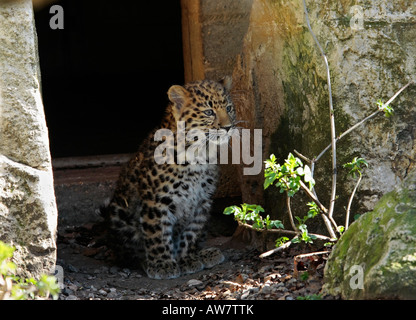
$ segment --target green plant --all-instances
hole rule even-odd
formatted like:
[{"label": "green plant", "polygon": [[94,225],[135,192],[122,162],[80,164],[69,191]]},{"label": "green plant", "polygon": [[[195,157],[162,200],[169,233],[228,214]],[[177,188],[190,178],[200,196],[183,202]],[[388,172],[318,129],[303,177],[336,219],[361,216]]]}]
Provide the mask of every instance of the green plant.
[{"label": "green plant", "polygon": [[309,279],[310,275],[307,271],[304,271],[300,276],[300,280],[303,281],[307,281]]},{"label": "green plant", "polygon": [[280,193],[287,192],[288,196],[291,197],[298,192],[302,185],[301,182],[301,177],[304,177],[304,181],[309,184],[309,189],[313,189],[315,182],[310,169],[307,165],[303,165],[302,161],[291,153],[289,153],[288,157],[283,165],[277,164],[275,155],[273,153],[269,159],[265,161],[265,170],[264,174],[265,178],[264,185],[264,189],[266,189],[274,183],[276,187],[280,188]]},{"label": "green plant", "polygon": [[394,113],[394,109],[390,106],[388,104],[384,105],[381,99],[380,98],[377,102],[378,107],[379,111],[384,112],[385,116],[388,117],[392,116]]},{"label": "green plant", "polygon": [[299,236],[295,237],[291,240],[293,244],[294,243],[298,243],[302,242],[309,243],[313,243],[313,239],[314,240],[318,238],[314,235],[309,234],[306,224],[300,224],[298,227],[300,234]]},{"label": "green plant", "polygon": [[13,300],[25,300],[30,298],[32,299],[47,298],[51,295],[53,299],[57,299],[60,291],[59,286],[55,277],[47,275],[42,275],[38,281],[32,278],[26,279],[19,278],[15,275],[16,265],[9,260],[12,259],[15,248],[12,247],[0,241],[0,300],[12,299]]},{"label": "green plant", "polygon": [[260,212],[264,212],[264,209],[259,205],[255,205],[243,203],[241,207],[237,206],[231,206],[224,209],[224,214],[229,215],[234,214],[235,219],[243,223],[252,222],[251,226],[255,229],[263,229],[268,230],[274,228],[278,229],[279,228],[285,228],[280,220],[270,220],[270,216],[268,214],[264,219],[260,214]]},{"label": "green plant", "polygon": [[306,204],[309,206],[309,210],[307,214],[302,218],[295,216],[295,218],[298,222],[298,226],[297,227],[300,232],[300,236],[296,237],[291,241],[294,243],[301,243],[299,242],[312,243],[317,237],[314,235],[310,235],[308,231],[306,223],[307,221],[308,220],[313,218],[319,214],[319,209],[315,202],[310,202]]},{"label": "green plant", "polygon": [[289,241],[289,238],[284,236],[277,238],[275,242],[275,245],[277,248],[282,246]]},{"label": "green plant", "polygon": [[355,157],[352,161],[343,165],[343,167],[350,170],[349,173],[353,178],[356,178],[357,174],[358,174],[360,178],[362,176],[362,172],[361,171],[364,167],[368,167],[368,164],[366,160],[362,158]]},{"label": "green plant", "polygon": [[[305,0],[303,0],[303,4],[305,17],[308,28],[324,60],[326,71],[329,102],[329,122],[331,134],[331,143],[316,156],[311,159],[306,157],[295,150],[294,151],[299,158],[290,153],[282,165],[278,164],[275,154],[270,155],[270,158],[265,161],[264,179],[264,190],[273,185],[279,188],[280,193],[286,193],[286,204],[291,224],[294,231],[284,230],[287,234],[295,234],[294,238],[289,242],[287,241],[283,242],[281,237],[276,242],[277,248],[268,252],[261,254],[260,257],[265,257],[273,253],[288,247],[292,243],[297,243],[302,241],[310,243],[317,238],[332,242],[336,241],[343,232],[348,229],[351,203],[362,177],[362,168],[369,166],[364,159],[356,157],[353,161],[344,165],[344,167],[350,170],[350,174],[354,177],[358,174],[359,178],[350,198],[347,209],[345,226],[338,226],[333,217],[334,209],[337,198],[336,192],[337,182],[337,162],[336,145],[338,141],[357,128],[377,115],[382,113],[387,117],[393,115],[394,110],[390,105],[402,91],[415,82],[411,81],[397,91],[385,104],[380,100],[377,101],[377,110],[354,125],[340,135],[336,136],[335,119],[335,115],[333,106],[331,84],[330,71],[328,61],[323,49],[316,37],[311,27],[307,8]],[[331,194],[328,209],[321,203],[314,189],[315,182],[314,173],[316,164],[330,148],[332,152],[332,158],[331,171],[332,175]],[[308,203],[309,209],[308,214],[302,218],[295,216],[298,223],[296,226],[291,209],[291,199],[301,188],[312,201]],[[328,232],[329,236],[309,234],[307,228],[306,221],[314,217],[319,214],[321,216]],[[236,219],[246,219],[246,213],[240,213],[245,210],[233,209],[229,206],[224,213],[229,214],[232,212],[236,213]],[[262,223],[255,222],[254,225],[262,226]],[[304,165],[302,160],[308,163],[310,165]]]},{"label": "green plant", "polygon": [[348,229],[349,225],[349,220],[351,208],[352,201],[354,197],[360,183],[362,179],[362,173],[361,171],[366,167],[368,167],[368,164],[366,160],[362,158],[355,157],[352,162],[347,163],[343,165],[343,167],[350,170],[349,173],[353,178],[357,178],[357,173],[359,177],[357,182],[350,197],[347,208],[346,212],[345,229],[346,230]]},{"label": "green plant", "polygon": [[[313,191],[315,183],[310,167],[308,165],[304,165],[302,161],[291,153],[288,156],[283,165],[277,164],[275,155],[273,154],[265,162],[265,170],[264,174],[265,178],[264,187],[266,189],[273,185],[280,189],[280,193],[286,192],[286,201],[290,220],[292,227],[301,237],[292,240],[296,243],[302,240],[310,243],[312,239],[308,235],[307,228],[305,224],[306,220],[316,216],[321,212],[326,223],[332,239],[336,237],[333,229],[330,225],[330,219],[326,215],[328,211],[320,202]],[[309,209],[308,214],[303,218],[295,217],[298,221],[298,225],[295,224],[291,209],[290,198],[293,196],[302,188],[313,201],[308,203]]]}]

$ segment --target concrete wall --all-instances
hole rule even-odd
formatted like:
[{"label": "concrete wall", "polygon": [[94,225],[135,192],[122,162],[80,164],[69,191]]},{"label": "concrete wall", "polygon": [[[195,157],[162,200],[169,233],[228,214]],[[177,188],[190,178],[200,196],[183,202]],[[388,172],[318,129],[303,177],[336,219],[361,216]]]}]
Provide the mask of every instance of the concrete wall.
[{"label": "concrete wall", "polygon": [[[263,132],[263,157],[268,157],[270,153],[275,153],[281,162],[295,149],[313,159],[330,141],[328,94],[324,64],[305,22],[302,0],[207,1],[201,0],[199,16],[201,22],[203,74],[207,77],[215,77],[233,70],[234,98],[240,119],[248,121],[244,126],[248,128],[261,128]],[[414,78],[416,62],[416,3],[409,1],[374,1],[366,0],[359,3],[363,16],[362,28],[352,28],[350,24],[357,16],[357,12],[351,10],[357,1],[321,1],[307,1],[312,27],[328,57],[331,73],[337,135],[377,109],[376,102],[379,98],[385,102],[401,87]],[[356,156],[365,157],[369,165],[352,211],[361,213],[372,209],[378,198],[405,177],[415,163],[415,140],[416,116],[414,103],[416,94],[415,86],[410,86],[393,104],[395,116],[388,119],[380,116],[360,128],[338,143],[338,186],[336,212],[339,219],[342,215],[354,182],[347,177],[341,165]],[[273,190],[262,191],[263,176],[243,176],[239,167],[237,173],[243,201],[263,203],[273,215],[279,217],[285,216],[282,200]],[[330,187],[330,151],[318,163],[316,172],[317,192],[324,204],[328,206]],[[306,210],[302,206],[299,215]]]},{"label": "concrete wall", "polygon": [[0,240],[16,247],[14,258],[19,276],[36,277],[52,271],[56,261],[56,242],[57,212],[54,191],[48,135],[41,96],[39,63],[37,48],[37,40],[31,0],[26,0],[13,3],[0,3]]}]

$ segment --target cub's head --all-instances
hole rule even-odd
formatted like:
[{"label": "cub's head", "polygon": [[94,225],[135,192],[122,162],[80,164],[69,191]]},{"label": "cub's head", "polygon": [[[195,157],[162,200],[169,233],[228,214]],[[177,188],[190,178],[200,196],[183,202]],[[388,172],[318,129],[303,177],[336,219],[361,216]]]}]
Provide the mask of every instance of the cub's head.
[{"label": "cub's head", "polygon": [[210,129],[218,130],[227,133],[235,127],[235,110],[229,94],[231,86],[231,78],[226,78],[219,82],[208,80],[204,80],[190,83],[183,86],[173,85],[168,92],[169,99],[171,102],[171,112],[176,122],[181,121],[185,123],[186,130],[197,129],[203,131],[207,136]]}]

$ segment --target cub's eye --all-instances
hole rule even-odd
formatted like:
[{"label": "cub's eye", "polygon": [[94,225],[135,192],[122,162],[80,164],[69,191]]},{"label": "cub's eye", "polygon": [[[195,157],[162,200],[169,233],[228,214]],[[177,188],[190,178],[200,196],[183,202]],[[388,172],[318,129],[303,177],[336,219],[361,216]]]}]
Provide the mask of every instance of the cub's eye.
[{"label": "cub's eye", "polygon": [[207,109],[209,110],[205,110],[204,113],[205,114],[208,116],[210,116],[214,115],[214,111],[211,109]]},{"label": "cub's eye", "polygon": [[226,111],[229,113],[231,111],[232,107],[233,106],[229,105],[226,107]]}]

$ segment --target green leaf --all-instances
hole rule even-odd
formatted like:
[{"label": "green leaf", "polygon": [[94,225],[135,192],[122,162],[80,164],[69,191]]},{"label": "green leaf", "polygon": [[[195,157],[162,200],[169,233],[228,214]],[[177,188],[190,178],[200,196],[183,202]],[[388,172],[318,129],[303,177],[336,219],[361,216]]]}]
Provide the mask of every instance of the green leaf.
[{"label": "green leaf", "polygon": [[307,214],[308,219],[313,218],[319,214],[319,209],[316,203],[314,202],[310,202],[306,204],[309,206],[309,210]]},{"label": "green leaf", "polygon": [[310,169],[308,165],[305,165],[304,170],[304,181],[307,183],[309,183],[309,189],[312,190],[315,184],[315,181],[312,175],[311,169]]},{"label": "green leaf", "polygon": [[263,227],[263,224],[261,220],[257,220],[252,226],[253,228],[258,229],[263,229],[264,225]]},{"label": "green leaf", "polygon": [[377,102],[378,108],[380,111],[384,112],[385,116],[388,117],[392,116],[394,114],[394,110],[391,106],[387,105],[384,105],[381,99],[380,98]]},{"label": "green leaf", "polygon": [[287,194],[289,197],[293,197],[296,193],[296,191],[290,190],[287,192]]},{"label": "green leaf", "polygon": [[264,181],[264,189],[266,189],[271,185],[272,185],[275,180],[276,180],[277,174],[274,172],[270,172],[272,173],[269,173],[266,177]]},{"label": "green leaf", "polygon": [[290,167],[286,164],[285,164],[281,166],[280,171],[283,172],[281,173],[285,175],[289,173],[290,173]]},{"label": "green leaf", "polygon": [[302,167],[298,167],[296,170],[296,174],[300,176],[303,176],[304,174],[304,169]]},{"label": "green leaf", "polygon": [[287,164],[289,172],[295,170],[296,167],[301,166],[302,168],[303,164],[302,161],[298,158],[297,158],[291,153],[289,153],[288,157],[285,161],[285,164]]},{"label": "green leaf", "polygon": [[289,241],[289,238],[287,237],[283,237],[285,236],[281,237],[277,239],[276,238],[275,246],[278,247],[282,246],[284,244],[288,241]]},{"label": "green leaf", "polygon": [[50,293],[56,301],[57,298],[60,291],[59,285],[55,277],[54,276],[42,275],[39,281],[37,282],[36,286],[38,289],[40,296],[47,297]]},{"label": "green leaf", "polygon": [[364,167],[368,167],[368,164],[366,160],[362,158],[355,157],[352,161],[343,165],[343,167],[350,170],[349,173],[353,178],[357,178],[356,177],[357,172],[361,177],[361,171]]},{"label": "green leaf", "polygon": [[270,223],[272,227],[276,228],[277,229],[284,229],[284,227],[283,223],[279,220],[272,220]]},{"label": "green leaf", "polygon": [[0,263],[7,259],[12,258],[15,250],[15,248],[4,243],[5,242],[0,241]]},{"label": "green leaf", "polygon": [[310,275],[308,275],[310,274],[306,271],[302,273],[300,277],[300,278],[302,281],[306,281],[308,280]]},{"label": "green leaf", "polygon": [[234,214],[236,210],[236,206],[228,206],[230,207],[226,207],[224,210],[223,214],[225,215],[229,215]]}]

